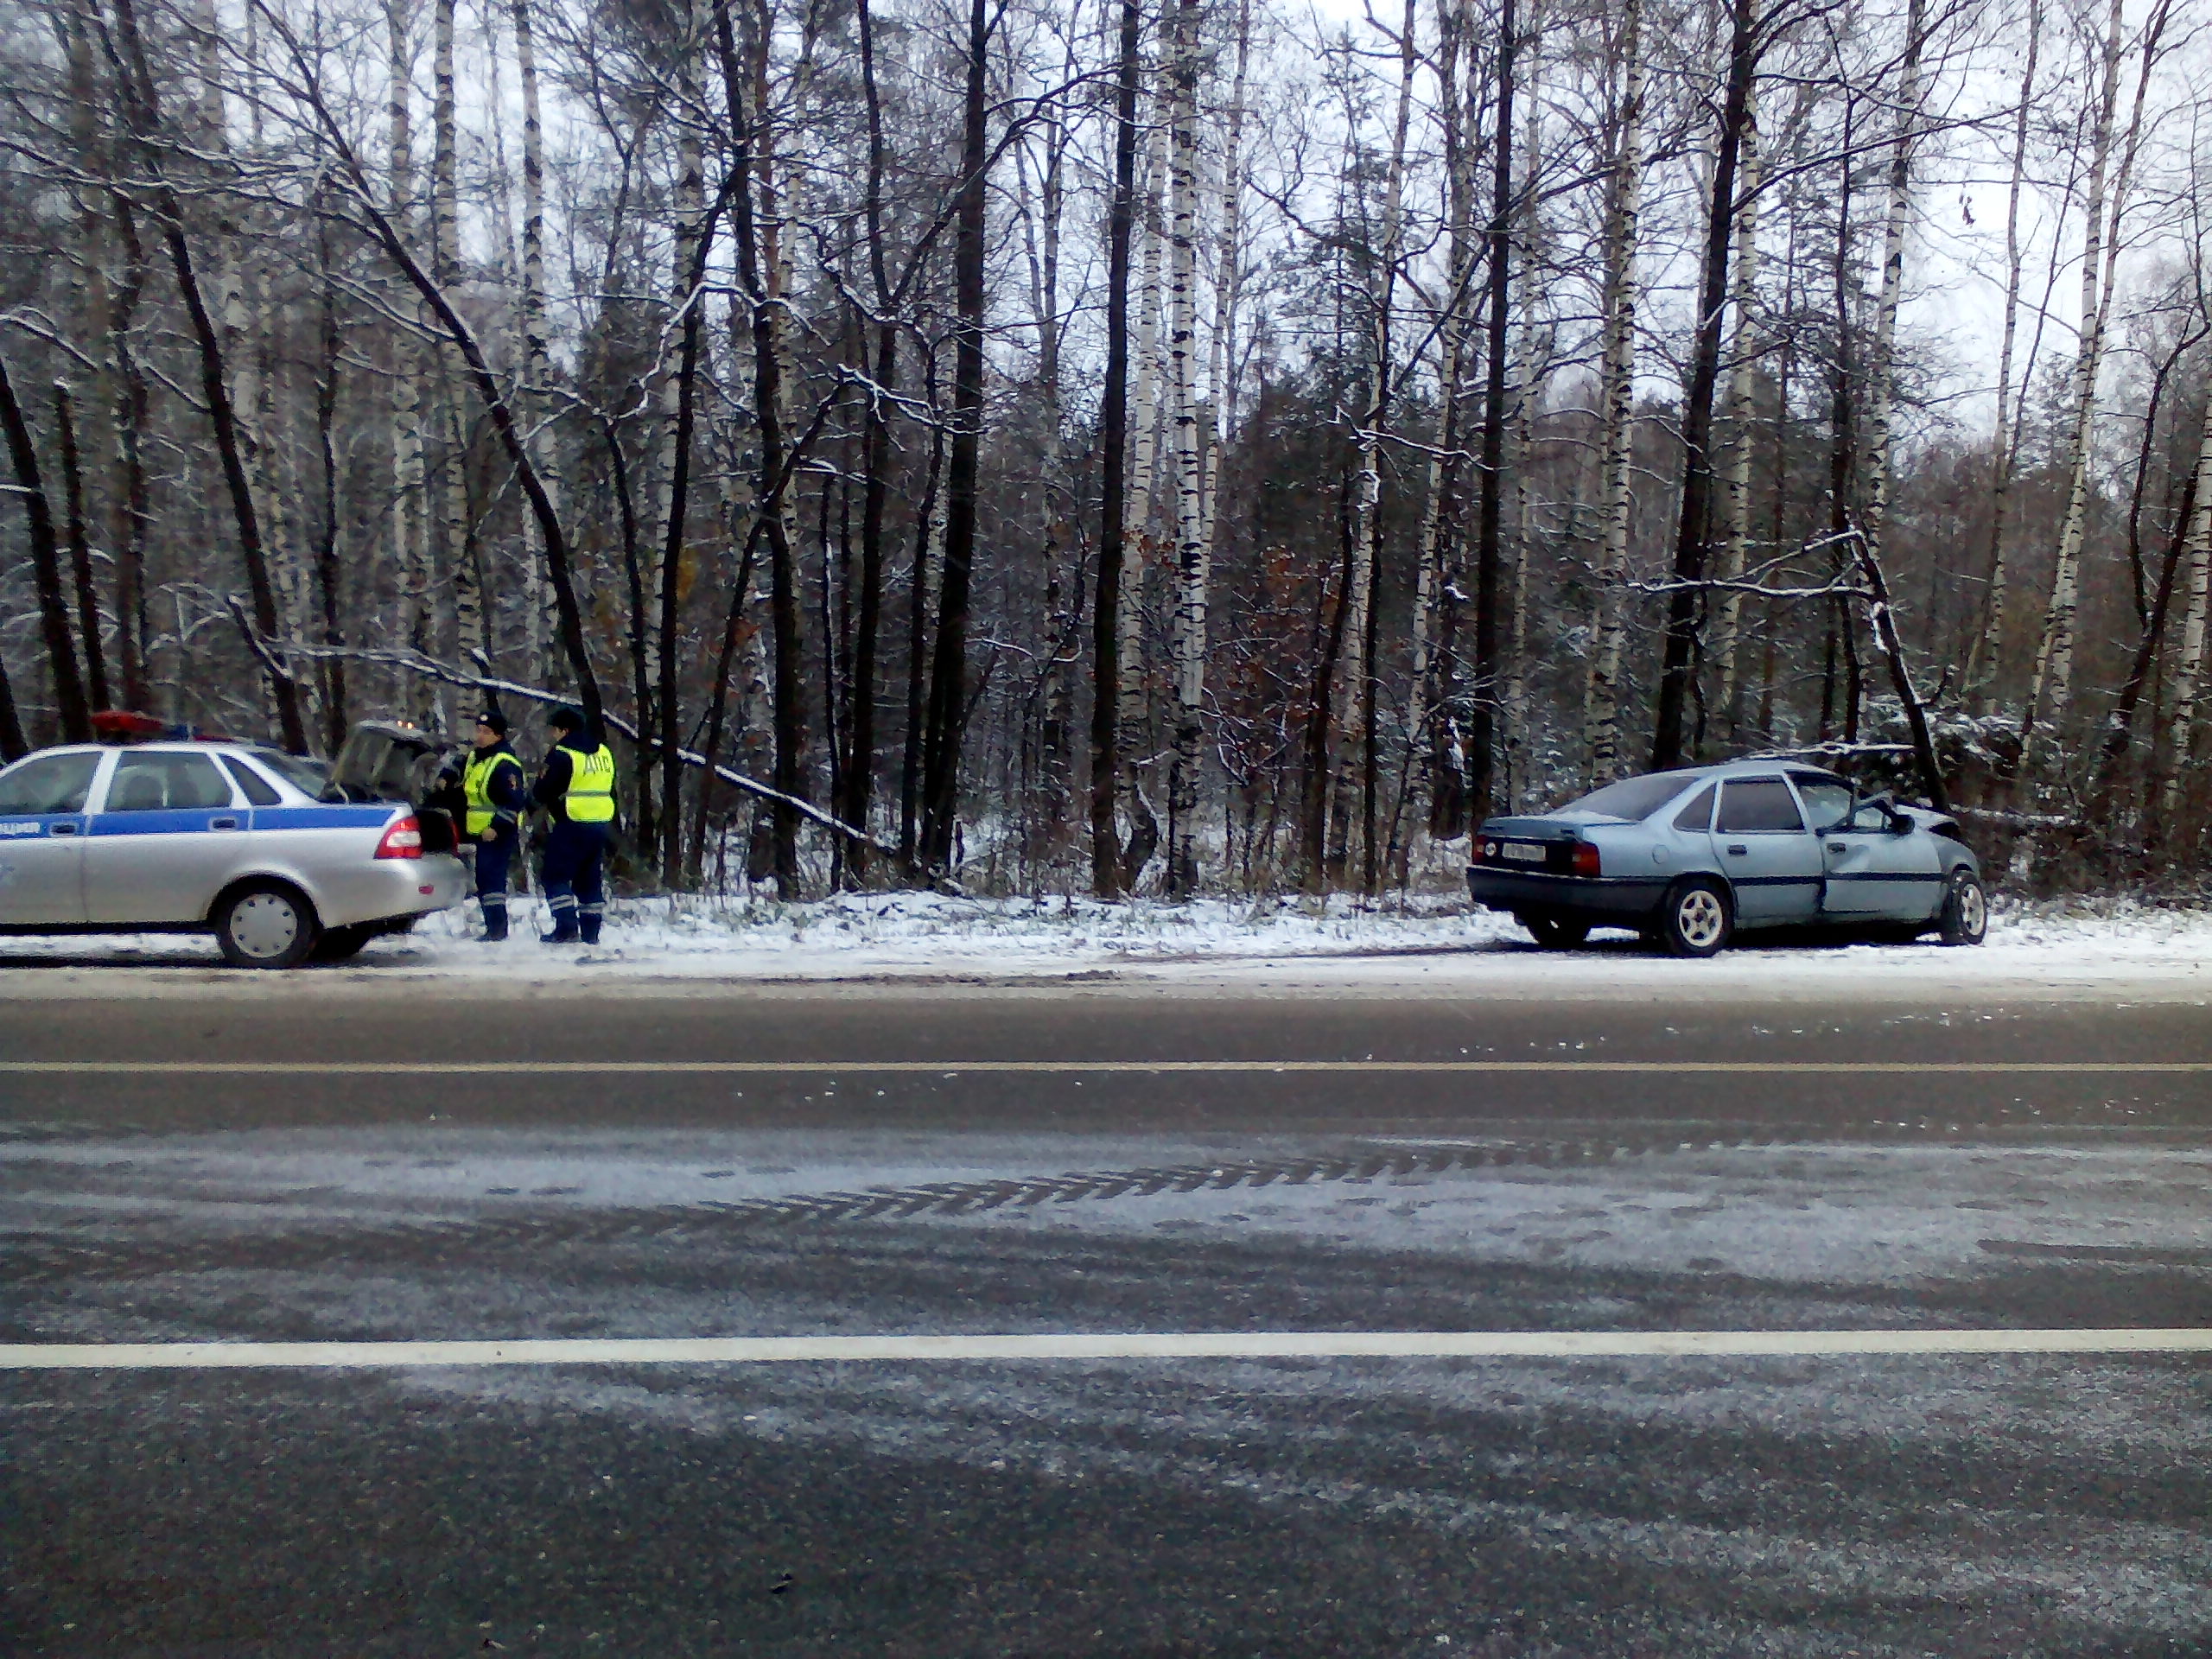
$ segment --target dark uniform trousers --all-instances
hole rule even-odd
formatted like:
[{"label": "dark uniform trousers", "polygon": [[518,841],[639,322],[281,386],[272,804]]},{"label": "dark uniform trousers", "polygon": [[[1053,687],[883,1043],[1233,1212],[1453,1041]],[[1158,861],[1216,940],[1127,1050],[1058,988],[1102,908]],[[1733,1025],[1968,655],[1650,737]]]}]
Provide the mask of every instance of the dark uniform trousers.
[{"label": "dark uniform trousers", "polygon": [[474,849],[475,892],[489,927],[496,912],[503,932],[510,886],[510,870],[518,836],[513,823],[494,823],[492,841],[477,840]]},{"label": "dark uniform trousers", "polygon": [[544,843],[543,867],[544,893],[558,931],[573,916],[581,942],[588,944],[599,942],[604,912],[603,863],[610,836],[610,824],[563,822],[554,824]]}]

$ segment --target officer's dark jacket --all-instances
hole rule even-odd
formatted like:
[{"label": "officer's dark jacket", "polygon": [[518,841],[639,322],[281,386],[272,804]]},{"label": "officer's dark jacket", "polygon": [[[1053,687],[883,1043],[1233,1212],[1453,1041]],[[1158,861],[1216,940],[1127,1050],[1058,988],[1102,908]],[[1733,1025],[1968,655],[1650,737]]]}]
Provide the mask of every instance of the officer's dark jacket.
[{"label": "officer's dark jacket", "polygon": [[588,756],[601,746],[602,740],[593,731],[588,728],[572,733],[549,752],[543,769],[531,791],[532,799],[548,809],[554,823],[567,822],[566,796],[572,779],[573,764],[568,749],[575,749]]},{"label": "officer's dark jacket", "polygon": [[478,753],[475,758],[485,759],[501,753],[516,759],[514,766],[496,766],[490,773],[487,788],[490,804],[501,820],[510,820],[520,815],[529,803],[530,792],[524,781],[524,771],[511,744],[503,739],[489,750]]}]

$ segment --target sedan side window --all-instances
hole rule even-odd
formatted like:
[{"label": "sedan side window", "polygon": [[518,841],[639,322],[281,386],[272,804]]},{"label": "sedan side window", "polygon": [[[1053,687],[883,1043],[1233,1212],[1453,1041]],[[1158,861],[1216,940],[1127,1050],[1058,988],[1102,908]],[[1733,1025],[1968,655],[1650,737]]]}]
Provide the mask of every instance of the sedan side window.
[{"label": "sedan side window", "polygon": [[0,778],[0,815],[67,815],[81,812],[102,756],[98,753],[76,752],[33,757]]},{"label": "sedan side window", "polygon": [[1673,828],[1679,832],[1700,833],[1707,831],[1711,822],[1718,786],[1709,785],[1694,797],[1688,805],[1678,813],[1673,821]]},{"label": "sedan side window", "polygon": [[1715,833],[1728,834],[1802,831],[1804,821],[1788,787],[1780,778],[1761,779],[1731,779],[1726,785]]},{"label": "sedan side window", "polygon": [[231,785],[209,756],[200,754],[156,752],[120,755],[109,786],[105,810],[111,812],[224,807],[232,804]]},{"label": "sedan side window", "polygon": [[1800,774],[1791,775],[1814,827],[1821,833],[1844,826],[1851,813],[1855,793],[1849,785],[1831,779]]}]

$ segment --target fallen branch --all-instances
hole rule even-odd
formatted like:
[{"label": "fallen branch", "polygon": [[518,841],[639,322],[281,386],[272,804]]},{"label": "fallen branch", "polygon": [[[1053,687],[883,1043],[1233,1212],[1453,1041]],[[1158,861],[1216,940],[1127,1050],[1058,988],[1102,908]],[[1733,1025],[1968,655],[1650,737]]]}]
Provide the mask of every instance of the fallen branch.
[{"label": "fallen branch", "polygon": [[[365,662],[405,671],[449,684],[543,705],[558,705],[569,701],[565,695],[517,682],[463,670],[410,650],[341,646],[262,639],[253,632],[239,600],[234,594],[227,601],[256,653],[274,664],[292,655],[315,660],[340,659]],[[767,801],[785,804],[819,827],[896,860],[898,848],[844,822],[801,798],[793,797],[718,762],[709,768],[715,776],[741,791]],[[656,747],[641,738],[635,726],[620,716],[602,710],[604,724],[643,748],[657,751]],[[706,757],[693,750],[677,748],[677,759],[685,765],[708,770]]]},{"label": "fallen branch", "polygon": [[2026,833],[2055,831],[2083,832],[2088,828],[2081,819],[2059,815],[2031,814],[1993,808],[1961,806],[1951,809],[1953,816]]}]

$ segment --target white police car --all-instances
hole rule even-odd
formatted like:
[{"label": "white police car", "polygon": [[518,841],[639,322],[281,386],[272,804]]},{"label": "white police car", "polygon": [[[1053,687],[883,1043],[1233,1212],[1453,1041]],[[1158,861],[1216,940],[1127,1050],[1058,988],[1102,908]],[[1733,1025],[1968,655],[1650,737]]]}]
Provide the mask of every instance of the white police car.
[{"label": "white police car", "polygon": [[405,802],[327,800],[324,775],[314,764],[253,744],[192,741],[46,748],[0,770],[0,934],[212,931],[233,965],[273,969],[350,957],[377,934],[405,931],[419,915],[461,904],[470,888],[467,865],[451,852],[426,848],[422,820]]}]

